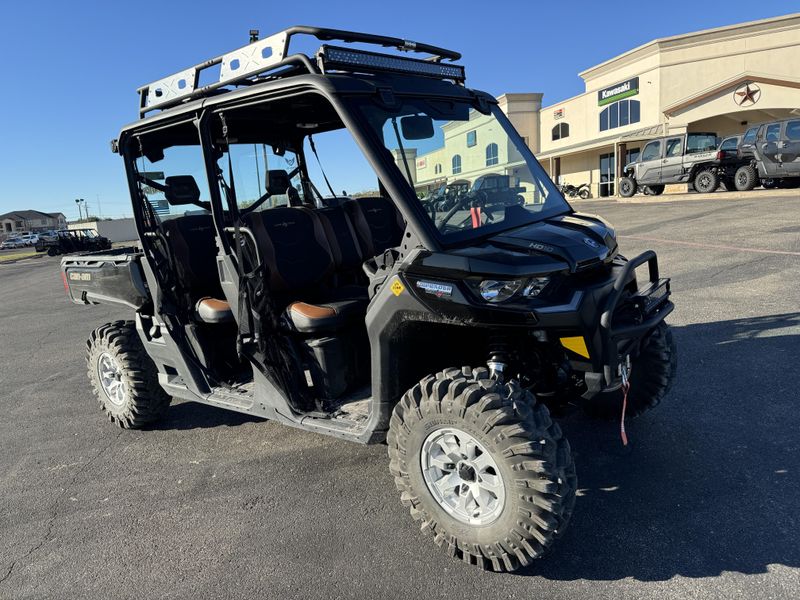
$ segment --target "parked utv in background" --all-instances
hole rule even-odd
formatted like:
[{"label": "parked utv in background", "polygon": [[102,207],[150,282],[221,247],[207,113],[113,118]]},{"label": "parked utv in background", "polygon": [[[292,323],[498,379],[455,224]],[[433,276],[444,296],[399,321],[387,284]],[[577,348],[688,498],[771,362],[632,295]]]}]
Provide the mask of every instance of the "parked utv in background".
[{"label": "parked utv in background", "polygon": [[428,196],[423,199],[423,203],[427,203],[431,209],[439,211],[446,211],[460,203],[462,199],[468,194],[470,187],[470,183],[465,180],[456,180],[442,185],[436,189]]},{"label": "parked utv in background", "polygon": [[478,177],[473,184],[470,190],[470,194],[478,204],[498,205],[505,206],[524,203],[523,193],[527,190],[519,185],[513,185],[511,181],[511,176],[504,174],[489,174]]},{"label": "parked utv in background", "polygon": [[685,133],[652,140],[645,145],[637,160],[625,166],[624,174],[619,183],[619,192],[622,197],[631,197],[644,186],[648,187],[651,194],[656,195],[663,193],[665,184],[684,183],[692,183],[698,192],[707,193],[715,191],[719,184],[720,172],[716,159],[718,141],[715,133]]},{"label": "parked utv in background", "polygon": [[[295,27],[140,88],[140,120],[124,128],[111,147],[124,159],[135,222],[142,247],[64,256],[61,267],[70,298],[77,303],[111,302],[131,308],[133,320],[102,324],[88,338],[88,375],[103,412],[119,427],[140,428],[162,416],[173,397],[238,411],[360,443],[387,443],[390,469],[404,507],[451,557],[485,568],[511,571],[543,554],[568,525],[578,489],[571,449],[551,411],[563,414],[573,407],[620,421],[657,405],[669,391],[676,369],[675,345],[665,318],[673,309],[669,280],[661,277],[656,254],[650,250],[629,260],[620,254],[614,229],[601,218],[574,213],[491,95],[467,88],[457,52],[397,38],[310,27]],[[423,148],[449,165],[456,151],[481,174],[469,194],[485,194],[485,201],[436,210],[416,197],[408,156]],[[486,148],[447,147],[444,133],[463,123],[484,127],[509,155],[486,168]],[[290,41],[302,33],[322,40],[375,44],[425,56],[426,60],[324,44],[313,57],[289,53]],[[336,196],[329,181],[341,178],[372,195]],[[321,166],[332,153],[348,157],[346,171],[325,174]],[[220,67],[219,83],[197,87],[201,70]],[[317,191],[323,180],[331,195]]]},{"label": "parked utv in background", "polygon": [[787,187],[792,188],[800,186],[800,119],[789,119],[753,126],[746,131],[738,148],[739,160],[741,164],[735,175],[735,183],[738,190],[750,190],[760,184],[767,188],[776,187]]},{"label": "parked utv in background", "polygon": [[731,191],[736,189],[735,182],[735,177],[739,168],[744,164],[739,155],[738,148],[742,138],[742,135],[734,135],[725,138],[720,142],[714,163],[716,166],[721,181],[727,191]]},{"label": "parked utv in background", "polygon": [[51,237],[43,237],[39,238],[35,246],[36,252],[46,252],[50,256],[54,256],[74,252],[104,250],[111,248],[111,243],[106,237],[100,236],[94,229],[74,229],[72,230],[61,230],[57,231],[55,236]]}]

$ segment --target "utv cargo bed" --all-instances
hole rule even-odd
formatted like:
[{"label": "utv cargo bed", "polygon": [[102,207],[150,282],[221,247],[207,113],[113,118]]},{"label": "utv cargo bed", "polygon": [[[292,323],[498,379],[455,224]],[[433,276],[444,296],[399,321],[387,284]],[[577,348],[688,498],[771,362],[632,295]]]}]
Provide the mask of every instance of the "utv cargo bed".
[{"label": "utv cargo bed", "polygon": [[139,309],[148,301],[149,297],[140,262],[142,254],[140,249],[133,247],[124,247],[115,249],[67,255],[61,259],[62,277],[66,291],[72,301],[79,304],[113,303]]}]

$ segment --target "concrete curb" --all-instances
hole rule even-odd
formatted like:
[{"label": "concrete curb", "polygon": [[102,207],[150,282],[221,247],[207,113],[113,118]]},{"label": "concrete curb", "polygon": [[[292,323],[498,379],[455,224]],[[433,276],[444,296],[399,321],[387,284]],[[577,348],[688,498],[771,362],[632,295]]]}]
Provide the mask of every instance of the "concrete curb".
[{"label": "concrete curb", "polygon": [[747,192],[731,191],[718,191],[710,194],[690,193],[666,193],[659,196],[650,196],[638,195],[631,198],[612,197],[583,200],[567,199],[572,204],[588,205],[600,201],[606,201],[624,204],[654,204],[670,202],[714,200],[724,201],[754,199],[789,198],[800,200],[800,189],[782,189],[764,190],[760,189]]}]

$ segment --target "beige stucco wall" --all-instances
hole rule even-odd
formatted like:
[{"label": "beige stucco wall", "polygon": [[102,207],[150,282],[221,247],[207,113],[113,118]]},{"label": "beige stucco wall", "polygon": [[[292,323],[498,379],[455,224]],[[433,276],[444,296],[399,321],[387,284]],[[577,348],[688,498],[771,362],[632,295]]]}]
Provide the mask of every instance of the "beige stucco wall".
[{"label": "beige stucco wall", "polygon": [[[559,103],[542,108],[540,115],[540,123],[541,139],[539,152],[543,154],[605,138],[615,138],[625,133],[660,123],[659,90],[660,72],[655,69],[648,71],[619,76],[607,85],[600,86],[588,92]],[[600,132],[599,114],[605,107],[598,106],[598,90],[634,77],[639,76],[639,93],[628,99],[640,101],[640,122]],[[556,141],[552,141],[552,128],[562,121],[570,125],[570,137]],[[564,118],[556,119],[554,113],[563,108]]]},{"label": "beige stucco wall", "polygon": [[[626,138],[656,136],[661,132],[712,131],[722,136],[742,133],[751,124],[798,115],[800,105],[800,14],[796,14],[656,40],[584,71],[579,75],[584,79],[585,93],[544,107],[540,111],[540,148],[537,155],[548,170],[551,157],[560,156],[562,181],[575,184],[587,181],[590,174],[594,193],[599,177],[599,155],[608,151],[607,145],[627,141],[628,147],[642,146],[642,142],[631,142]],[[598,90],[613,86],[634,77],[639,77],[639,93],[631,98],[640,101],[641,117],[638,123],[601,132],[599,126]],[[749,81],[758,85],[761,93],[755,105],[739,106],[735,101],[734,92]],[[559,122],[570,123],[570,136],[553,142],[552,129]],[[554,112],[560,109],[564,111],[564,119],[555,119]]]}]

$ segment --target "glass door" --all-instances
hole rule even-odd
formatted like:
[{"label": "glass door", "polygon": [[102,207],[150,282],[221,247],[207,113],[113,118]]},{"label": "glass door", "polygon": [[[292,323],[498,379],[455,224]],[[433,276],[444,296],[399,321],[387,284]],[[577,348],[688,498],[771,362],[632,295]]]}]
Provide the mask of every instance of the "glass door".
[{"label": "glass door", "polygon": [[600,171],[599,194],[600,197],[604,197],[613,196],[615,192],[615,156],[613,152],[612,153],[602,154],[600,156]]}]

